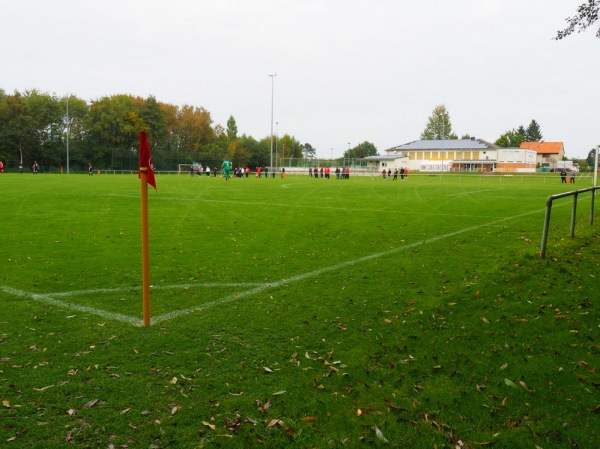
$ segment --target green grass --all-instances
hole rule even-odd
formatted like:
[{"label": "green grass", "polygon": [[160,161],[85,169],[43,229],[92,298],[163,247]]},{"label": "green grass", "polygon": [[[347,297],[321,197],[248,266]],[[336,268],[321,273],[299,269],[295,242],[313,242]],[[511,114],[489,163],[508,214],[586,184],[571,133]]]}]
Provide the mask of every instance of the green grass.
[{"label": "green grass", "polygon": [[[303,177],[222,180],[182,176],[157,176],[158,192],[149,191],[152,327],[142,327],[141,250],[139,180],[131,175],[4,175],[0,176],[0,255],[0,444],[7,447],[133,447],[150,448],[407,447],[421,448],[488,447],[533,448],[596,447],[600,439],[598,354],[600,322],[597,311],[600,232],[588,223],[590,196],[580,195],[576,237],[569,239],[570,199],[555,202],[546,259],[538,258],[547,195],[573,189],[544,177],[415,176],[406,182],[366,178],[313,180]],[[589,187],[589,180],[579,179],[578,188]]]}]

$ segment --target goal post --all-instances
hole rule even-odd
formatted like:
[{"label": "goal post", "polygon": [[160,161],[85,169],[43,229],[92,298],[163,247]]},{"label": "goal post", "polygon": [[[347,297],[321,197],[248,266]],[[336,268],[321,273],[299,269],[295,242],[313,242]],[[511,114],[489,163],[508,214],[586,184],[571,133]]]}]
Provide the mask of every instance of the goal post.
[{"label": "goal post", "polygon": [[191,164],[178,164],[178,168],[177,173],[180,174],[189,174],[193,168],[193,165]]}]

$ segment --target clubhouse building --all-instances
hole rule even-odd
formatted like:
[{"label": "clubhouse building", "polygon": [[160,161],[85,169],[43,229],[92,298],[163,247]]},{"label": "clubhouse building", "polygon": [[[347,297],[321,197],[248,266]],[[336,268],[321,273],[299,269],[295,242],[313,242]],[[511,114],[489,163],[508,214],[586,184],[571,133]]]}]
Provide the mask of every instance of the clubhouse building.
[{"label": "clubhouse building", "polygon": [[508,173],[523,172],[536,172],[538,153],[533,149],[524,147],[518,148],[503,148],[480,139],[471,138],[469,139],[437,140],[420,140],[411,142],[385,150],[386,155],[366,157],[368,171],[374,171],[379,172],[387,168],[391,170],[405,168],[410,171],[431,172],[504,172]]}]

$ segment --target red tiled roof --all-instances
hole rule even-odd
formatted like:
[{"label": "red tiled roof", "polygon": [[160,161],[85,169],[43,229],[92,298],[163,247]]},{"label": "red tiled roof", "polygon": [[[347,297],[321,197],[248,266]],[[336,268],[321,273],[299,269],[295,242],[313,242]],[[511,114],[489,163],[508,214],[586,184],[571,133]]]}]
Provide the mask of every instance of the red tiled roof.
[{"label": "red tiled roof", "polygon": [[537,153],[548,154],[559,154],[564,151],[564,147],[563,142],[522,142],[519,148],[535,150]]}]

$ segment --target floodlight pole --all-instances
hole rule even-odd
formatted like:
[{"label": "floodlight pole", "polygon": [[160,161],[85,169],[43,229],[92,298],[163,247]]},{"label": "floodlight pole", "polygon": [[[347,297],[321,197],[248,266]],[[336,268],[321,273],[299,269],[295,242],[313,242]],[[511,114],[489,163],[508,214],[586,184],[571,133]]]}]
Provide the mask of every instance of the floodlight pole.
[{"label": "floodlight pole", "polygon": [[[600,145],[599,145],[596,147],[595,154],[594,171],[593,184],[594,187],[597,187],[598,164],[598,153],[600,149]],[[595,195],[595,190],[594,193]]]},{"label": "floodlight pole", "polygon": [[444,149],[445,129],[445,117],[443,117],[442,128],[442,137],[441,156],[441,175],[443,175],[443,171],[444,155]]},{"label": "floodlight pole", "polygon": [[[348,154],[348,159],[350,159],[350,147],[351,143],[349,141],[348,144],[348,149],[347,156]],[[344,166],[346,166],[346,157],[344,157]]]},{"label": "floodlight pole", "polygon": [[70,129],[69,107],[69,98],[70,94],[69,94],[66,99],[66,154],[66,171],[68,175],[70,170],[69,155],[69,151]]},{"label": "floodlight pole", "polygon": [[274,73],[267,76],[271,77],[272,83],[271,107],[271,131],[270,152],[270,169],[273,170],[273,121],[274,99],[274,80],[278,73]]}]

